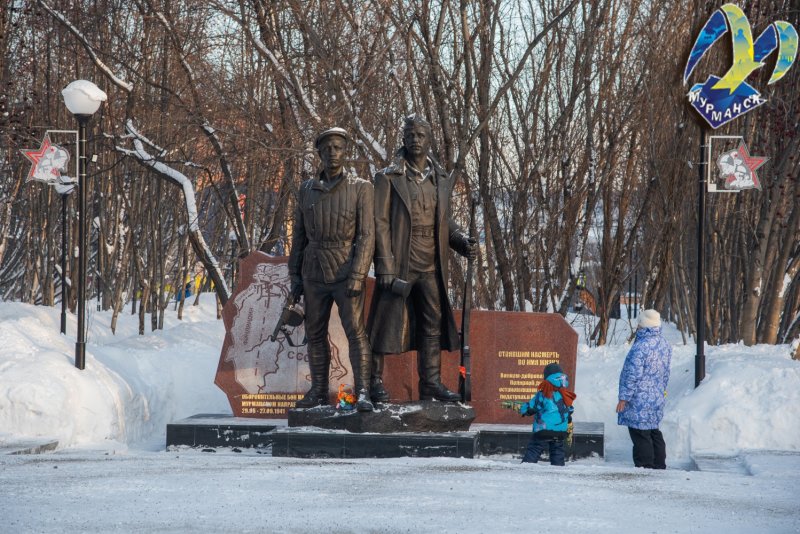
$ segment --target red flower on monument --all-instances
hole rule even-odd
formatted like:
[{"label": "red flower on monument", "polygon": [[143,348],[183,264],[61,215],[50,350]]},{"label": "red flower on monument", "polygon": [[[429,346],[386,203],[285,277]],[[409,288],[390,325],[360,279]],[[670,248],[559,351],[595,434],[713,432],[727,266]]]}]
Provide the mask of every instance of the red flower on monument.
[{"label": "red flower on monument", "polygon": [[340,383],[339,390],[337,396],[337,404],[336,408],[348,411],[354,409],[356,401],[356,397],[349,391],[345,390],[345,385]]},{"label": "red flower on monument", "polygon": [[61,179],[61,171],[66,170],[70,157],[69,152],[60,146],[52,144],[50,140],[49,135],[45,135],[41,146],[37,149],[21,149],[22,154],[33,164],[25,182],[33,180],[49,183],[64,183],[65,181]]}]

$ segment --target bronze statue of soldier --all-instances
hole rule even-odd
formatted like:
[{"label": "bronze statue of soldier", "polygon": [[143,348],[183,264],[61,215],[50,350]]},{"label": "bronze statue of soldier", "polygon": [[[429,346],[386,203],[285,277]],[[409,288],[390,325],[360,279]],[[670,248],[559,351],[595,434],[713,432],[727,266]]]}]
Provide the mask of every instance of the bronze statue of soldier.
[{"label": "bronze statue of soldier", "polygon": [[373,298],[368,327],[373,356],[370,389],[372,402],[386,402],[390,399],[381,380],[385,355],[417,350],[420,400],[460,401],[460,395],[447,389],[441,382],[441,350],[454,350],[460,346],[452,310],[446,291],[448,276],[448,249],[452,248],[462,256],[473,257],[477,252],[475,241],[462,232],[450,217],[450,201],[453,183],[431,154],[431,125],[417,114],[405,118],[403,128],[403,145],[392,164],[375,175],[375,249],[374,262],[377,288]]},{"label": "bronze statue of soldier", "polygon": [[350,174],[343,168],[351,139],[345,129],[329,128],[319,134],[314,144],[324,167],[318,175],[302,183],[299,190],[294,218],[292,246],[288,265],[293,295],[305,294],[305,312],[307,348],[312,386],[302,399],[296,402],[297,409],[329,404],[329,369],[331,356],[327,336],[332,304],[336,302],[343,327],[349,343],[349,355],[354,377],[358,411],[373,411],[369,390],[371,367],[371,351],[364,325],[365,282],[374,251],[374,189],[371,183]]}]

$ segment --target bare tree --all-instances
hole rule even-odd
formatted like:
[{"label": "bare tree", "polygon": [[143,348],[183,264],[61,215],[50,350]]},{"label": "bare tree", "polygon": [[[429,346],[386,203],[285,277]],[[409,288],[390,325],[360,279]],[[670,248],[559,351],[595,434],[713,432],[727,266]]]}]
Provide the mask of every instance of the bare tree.
[{"label": "bare tree", "polygon": [[[204,276],[224,304],[240,257],[254,250],[287,255],[292,230],[289,218],[298,184],[317,171],[312,141],[319,129],[336,124],[351,131],[355,140],[351,169],[366,178],[388,164],[400,142],[400,118],[415,110],[434,123],[434,150],[456,181],[453,216],[465,226],[470,194],[482,198],[476,223],[481,245],[475,303],[483,308],[568,313],[576,298],[576,280],[583,271],[598,314],[593,342],[606,343],[617,300],[635,278],[642,284],[633,291],[645,306],[658,308],[688,335],[693,334],[697,293],[707,299],[705,327],[710,342],[787,343],[800,337],[798,123],[800,71],[796,65],[779,83],[767,86],[768,73],[759,71],[748,81],[763,89],[768,102],[719,133],[741,133],[753,152],[771,158],[761,170],[763,190],[708,198],[706,278],[695,288],[699,120],[686,102],[682,74],[692,37],[722,1],[661,4],[640,0],[480,0],[366,0],[362,2],[278,0],[101,0],[39,0],[31,3],[3,2],[0,16],[0,297],[50,305],[59,298],[60,214],[60,198],[39,184],[27,184],[19,148],[33,145],[45,129],[71,124],[59,91],[71,78],[93,78],[110,96],[93,121],[92,148],[99,158],[89,169],[89,202],[92,212],[90,271],[102,307],[113,309],[112,324],[128,301],[144,327],[160,328],[169,302],[191,277]],[[766,0],[746,8],[755,31],[778,18],[800,25],[792,0]],[[727,68],[726,47],[718,45],[698,64],[697,79]],[[464,274],[459,260],[452,263],[453,297],[459,298]],[[75,219],[70,215],[71,248],[75,246]]]}]

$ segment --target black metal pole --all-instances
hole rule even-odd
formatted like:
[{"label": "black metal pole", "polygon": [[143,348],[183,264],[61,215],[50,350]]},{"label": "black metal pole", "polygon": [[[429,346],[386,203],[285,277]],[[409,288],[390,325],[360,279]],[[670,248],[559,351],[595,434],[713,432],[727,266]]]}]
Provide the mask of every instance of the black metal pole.
[{"label": "black metal pole", "polygon": [[706,141],[707,135],[705,128],[701,126],[700,144],[698,168],[698,215],[697,238],[697,282],[696,325],[697,334],[696,339],[697,345],[695,363],[695,387],[699,386],[705,376],[705,357],[704,353],[705,331],[704,273],[704,233],[705,211],[706,204],[705,199],[706,186],[704,173]]},{"label": "black metal pole", "polygon": [[68,302],[68,286],[66,282],[67,248],[68,244],[67,233],[67,194],[61,194],[62,210],[62,218],[61,223],[62,229],[61,266],[61,321],[60,330],[61,334],[66,334],[67,300]]},{"label": "black metal pole", "polygon": [[79,123],[79,143],[78,147],[79,167],[79,194],[78,217],[79,230],[78,237],[79,257],[77,279],[78,288],[77,301],[78,314],[77,323],[77,337],[75,353],[75,366],[82,371],[85,367],[85,332],[87,260],[88,247],[87,243],[86,220],[88,219],[87,206],[86,146],[86,129],[90,115],[75,115]]}]

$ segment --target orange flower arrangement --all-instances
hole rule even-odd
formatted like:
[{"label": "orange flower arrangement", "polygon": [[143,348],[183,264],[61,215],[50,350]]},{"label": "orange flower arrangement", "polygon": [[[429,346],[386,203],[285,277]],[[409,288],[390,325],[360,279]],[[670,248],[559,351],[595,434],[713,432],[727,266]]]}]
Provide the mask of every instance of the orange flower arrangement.
[{"label": "orange flower arrangement", "polygon": [[345,390],[345,385],[340,383],[339,390],[337,396],[337,409],[348,410],[352,410],[356,402],[356,399],[352,392]]}]

